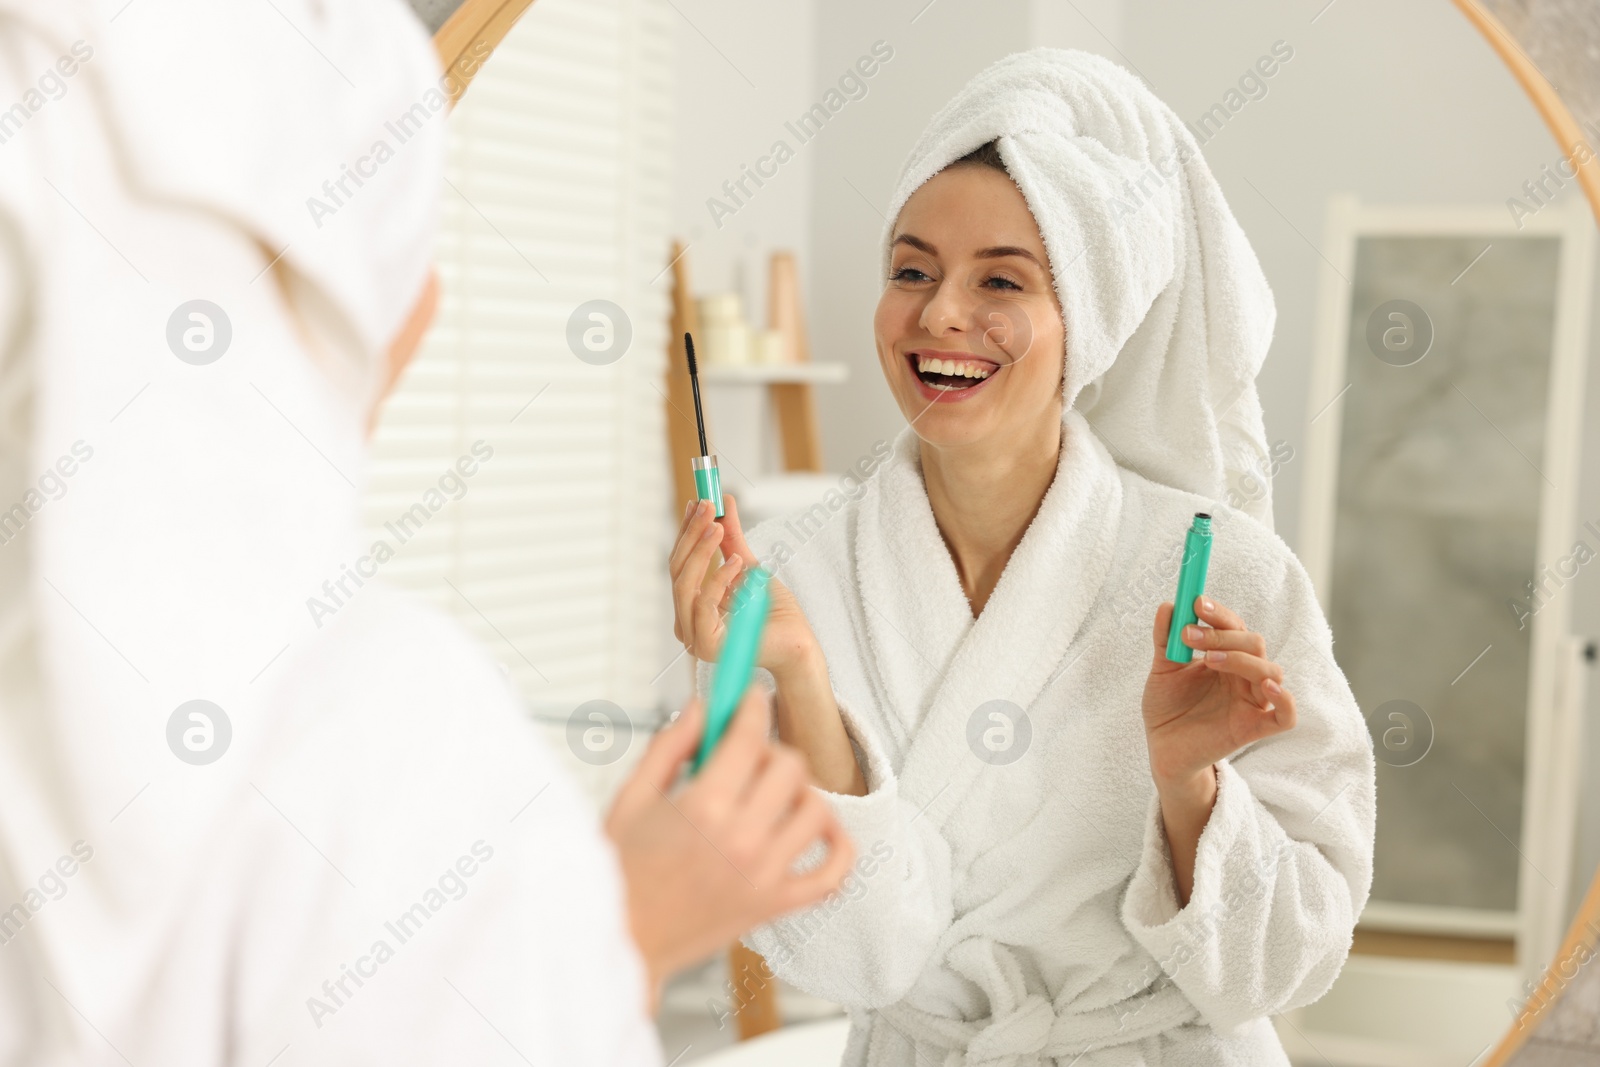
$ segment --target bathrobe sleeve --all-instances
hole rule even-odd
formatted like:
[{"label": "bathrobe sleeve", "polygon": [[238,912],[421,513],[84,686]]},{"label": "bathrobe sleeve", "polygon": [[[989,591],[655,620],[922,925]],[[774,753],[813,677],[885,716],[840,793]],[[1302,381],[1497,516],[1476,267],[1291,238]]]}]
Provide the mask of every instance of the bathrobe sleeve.
[{"label": "bathrobe sleeve", "polygon": [[1374,759],[1366,725],[1343,675],[1333,659],[1331,636],[1303,567],[1274,537],[1281,566],[1262,568],[1258,560],[1243,592],[1212,588],[1267,639],[1268,655],[1284,666],[1286,687],[1296,699],[1297,723],[1291,730],[1248,746],[1217,764],[1218,789],[1215,805],[1198,843],[1193,890],[1187,906],[1178,908],[1172,861],[1155,795],[1151,795],[1140,860],[1123,902],[1122,921],[1215,1029],[1223,1033],[1248,1020],[1309,1004],[1329,990],[1348,956],[1354,924],[1370,892],[1375,821]]},{"label": "bathrobe sleeve", "polygon": [[938,827],[899,792],[898,782],[881,747],[842,700],[839,705],[868,787],[864,797],[823,793],[855,845],[859,859],[839,890],[817,906],[757,931],[749,943],[767,958],[774,971],[799,988],[852,1009],[877,1008],[901,1001],[919,978],[953,920],[949,847]]},{"label": "bathrobe sleeve", "polygon": [[[878,741],[843,699],[838,702],[867,784],[867,794],[859,797],[821,791],[857,848],[857,861],[838,891],[811,907],[753,931],[744,941],[763,956],[774,973],[799,989],[851,1009],[879,1008],[898,1002],[909,992],[953,920],[949,847],[937,826],[899,793],[898,782]],[[820,844],[799,859],[798,869],[811,869],[824,858]],[[709,685],[709,665],[702,665],[701,690]],[[760,678],[771,690],[770,675],[763,671]]]}]

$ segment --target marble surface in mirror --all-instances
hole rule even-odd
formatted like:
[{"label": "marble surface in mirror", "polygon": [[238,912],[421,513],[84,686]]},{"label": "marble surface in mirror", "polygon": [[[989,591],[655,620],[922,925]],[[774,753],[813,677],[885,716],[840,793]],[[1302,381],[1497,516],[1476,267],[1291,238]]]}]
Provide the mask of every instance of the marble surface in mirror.
[{"label": "marble surface in mirror", "polygon": [[[1554,237],[1371,236],[1358,239],[1346,367],[1350,387],[1343,399],[1337,507],[1329,614],[1337,657],[1373,730],[1378,763],[1379,816],[1372,898],[1377,901],[1511,911],[1516,907],[1530,632],[1511,605],[1534,570],[1539,500],[1547,481],[1540,471],[1559,246]],[[1384,311],[1395,300],[1410,301],[1421,313],[1410,328],[1432,330],[1425,354],[1374,350],[1367,324],[1377,312],[1385,329],[1405,322]]]}]

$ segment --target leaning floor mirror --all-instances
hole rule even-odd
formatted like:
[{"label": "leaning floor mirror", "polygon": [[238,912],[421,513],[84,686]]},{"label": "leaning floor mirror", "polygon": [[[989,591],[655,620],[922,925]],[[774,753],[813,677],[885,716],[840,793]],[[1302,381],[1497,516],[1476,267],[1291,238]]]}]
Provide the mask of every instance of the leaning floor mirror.
[{"label": "leaning floor mirror", "polygon": [[[1378,759],[1380,809],[1372,898],[1361,918],[1361,934],[1370,940],[1421,935],[1492,966],[1422,976],[1404,1000],[1482,998],[1492,1028],[1505,1023],[1504,1003],[1551,958],[1564,930],[1571,875],[1585,645],[1570,632],[1571,598],[1560,591],[1600,549],[1600,527],[1579,530],[1576,502],[1594,224],[1580,202],[1514,221],[1503,208],[1383,207],[1341,197],[1329,209],[1320,337],[1313,373],[1301,554],[1328,614],[1341,664],[1368,719]],[[1392,965],[1368,976],[1357,956],[1341,981],[1409,984]],[[1309,1011],[1336,1012],[1337,997]]]}]

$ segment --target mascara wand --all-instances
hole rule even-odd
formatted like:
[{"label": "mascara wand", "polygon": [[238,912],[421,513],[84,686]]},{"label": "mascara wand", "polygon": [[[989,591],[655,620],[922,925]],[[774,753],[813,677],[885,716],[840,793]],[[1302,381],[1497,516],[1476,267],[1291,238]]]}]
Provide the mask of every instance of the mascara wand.
[{"label": "mascara wand", "polygon": [[684,337],[686,357],[693,395],[700,451],[701,455],[692,459],[691,463],[698,499],[713,501],[716,518],[724,517],[724,511],[717,458],[710,454],[707,442],[699,382],[697,364],[692,336],[686,331]]}]

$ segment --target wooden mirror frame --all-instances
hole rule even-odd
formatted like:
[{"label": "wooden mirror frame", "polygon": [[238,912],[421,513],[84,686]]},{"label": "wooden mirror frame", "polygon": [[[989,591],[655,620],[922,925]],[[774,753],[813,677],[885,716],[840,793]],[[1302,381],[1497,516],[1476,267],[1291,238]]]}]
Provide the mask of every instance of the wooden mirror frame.
[{"label": "wooden mirror frame", "polygon": [[533,0],[464,0],[434,34],[434,45],[444,71],[454,76],[449,85],[450,104],[454,106],[468,87],[485,60],[501,42],[512,27],[532,4]]},{"label": "wooden mirror frame", "polygon": [[[1600,224],[1600,163],[1596,146],[1588,144],[1576,119],[1557,91],[1498,18],[1478,0],[1454,0],[1458,8],[1481,33],[1506,65],[1535,105],[1571,166],[1593,212]],[[1579,149],[1585,149],[1584,158],[1578,159]]]},{"label": "wooden mirror frame", "polygon": [[[1549,128],[1586,197],[1592,213],[1600,224],[1600,162],[1595,145],[1589,144],[1570,108],[1500,20],[1478,0],[1453,0],[1469,21],[1480,31],[1528,95]],[[1483,1062],[1483,1067],[1504,1067],[1521,1061],[1524,1050],[1559,1002],[1573,984],[1579,969],[1600,951],[1600,871],[1596,873],[1562,943],[1513,1024]]]}]

